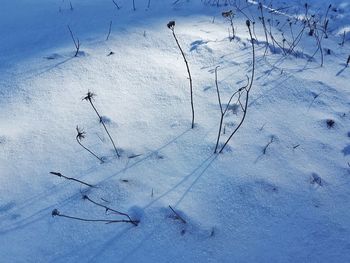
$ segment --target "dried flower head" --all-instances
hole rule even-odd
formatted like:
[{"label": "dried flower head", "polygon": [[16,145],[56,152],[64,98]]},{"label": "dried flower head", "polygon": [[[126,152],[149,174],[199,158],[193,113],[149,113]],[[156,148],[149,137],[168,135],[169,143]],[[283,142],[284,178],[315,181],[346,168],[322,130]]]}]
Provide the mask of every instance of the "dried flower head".
[{"label": "dried flower head", "polygon": [[85,100],[90,101],[97,95],[95,94],[90,91],[88,91],[88,92],[84,98],[81,100]]},{"label": "dried flower head", "polygon": [[57,216],[61,215],[60,214],[60,212],[56,209],[55,208],[52,212],[52,217]]},{"label": "dried flower head", "polygon": [[169,21],[167,25],[168,28],[172,30],[174,29],[175,25],[175,21]]},{"label": "dried flower head", "polygon": [[86,134],[86,132],[82,129],[77,126],[76,125],[77,134],[76,138],[80,140],[84,139]]},{"label": "dried flower head", "polygon": [[233,17],[234,15],[232,10],[228,10],[230,11],[226,11],[222,12],[222,16],[225,18]]},{"label": "dried flower head", "polygon": [[247,27],[250,27],[250,20],[246,20],[246,23]]}]

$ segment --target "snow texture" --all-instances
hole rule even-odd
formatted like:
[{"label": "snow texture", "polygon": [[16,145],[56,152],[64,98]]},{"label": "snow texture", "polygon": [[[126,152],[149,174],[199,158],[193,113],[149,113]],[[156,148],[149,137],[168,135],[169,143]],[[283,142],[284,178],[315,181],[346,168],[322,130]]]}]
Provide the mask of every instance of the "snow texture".
[{"label": "snow texture", "polygon": [[[13,0],[1,2],[0,14],[0,262],[283,262],[350,262],[350,68],[345,65],[350,52],[350,4],[347,0],[309,1],[309,11],[322,21],[330,3],[328,34],[322,41],[324,63],[322,67],[316,41],[305,31],[293,54],[285,55],[286,50],[271,43],[264,57],[266,43],[257,1],[233,1],[179,0],[150,0],[136,0],[134,12],[131,0],[115,0],[120,9],[108,0]],[[220,121],[220,110],[217,99],[214,70],[218,65],[218,83],[224,105],[233,92],[244,85],[252,69],[252,46],[246,25],[246,15],[255,21],[256,71],[245,121],[222,154],[213,154]],[[273,22],[272,29],[277,39],[282,43],[281,32],[290,44],[302,27],[300,20],[305,16],[304,1],[263,1],[264,14]],[[86,222],[50,215],[55,208],[64,215],[90,219],[116,220],[125,218],[83,199],[82,195],[111,208],[126,213],[140,224]],[[170,20],[176,21],[175,32],[186,55],[192,73],[196,124],[192,130],[188,77],[183,59],[170,30],[166,26]],[[221,145],[237,125],[243,113],[235,100],[225,117]],[[122,156],[118,159],[102,125],[90,104],[82,99],[88,91],[95,93],[94,103]],[[104,160],[102,164],[76,142],[76,125],[86,132],[82,143]],[[229,41],[230,24],[220,14],[230,9],[234,11],[235,40]],[[97,186],[93,188],[49,173],[55,172]],[[75,49],[67,25],[81,44],[78,56],[74,57]],[[239,13],[235,6],[224,4],[236,2],[246,14]],[[111,34],[106,41],[111,20]]]}]

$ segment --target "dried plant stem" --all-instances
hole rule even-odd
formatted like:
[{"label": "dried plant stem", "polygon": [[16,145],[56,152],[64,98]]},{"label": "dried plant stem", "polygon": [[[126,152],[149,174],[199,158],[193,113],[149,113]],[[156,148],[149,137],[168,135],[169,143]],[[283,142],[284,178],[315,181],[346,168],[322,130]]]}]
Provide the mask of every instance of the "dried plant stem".
[{"label": "dried plant stem", "polygon": [[76,136],[76,140],[80,146],[90,153],[92,155],[98,159],[102,164],[104,161],[89,149],[83,145],[78,137],[79,136]]},{"label": "dried plant stem", "polygon": [[71,29],[69,25],[67,26],[70,33],[72,39],[75,46],[76,50],[74,57],[77,57],[79,52],[80,46],[80,42],[78,38],[75,39],[75,38]]},{"label": "dried plant stem", "polygon": [[249,87],[244,89],[245,91],[245,102],[242,119],[241,120],[237,127],[235,129],[231,134],[224,144],[221,148],[219,152],[219,153],[223,153],[222,152],[233,136],[236,133],[243,123],[245,119],[247,111],[249,98],[249,94],[251,90],[253,84],[255,73],[255,48],[254,41],[251,30],[250,25],[250,21],[248,20],[247,19],[246,23],[249,32],[250,38],[252,45],[252,70],[249,86]]},{"label": "dried plant stem", "polygon": [[107,42],[111,33],[112,23],[112,21],[110,21],[108,34],[107,35],[106,40]]},{"label": "dried plant stem", "polygon": [[79,217],[71,216],[63,214],[62,214],[56,209],[55,208],[52,212],[52,215],[53,217],[57,216],[66,218],[76,220],[87,222],[102,222],[107,224],[116,223],[134,223],[129,220],[117,220],[99,219],[88,219]]},{"label": "dried plant stem", "polygon": [[111,136],[105,124],[103,119],[99,113],[98,112],[92,101],[92,98],[87,96],[86,98],[90,103],[92,107],[97,115],[99,119],[101,124],[103,125],[104,129],[106,132],[113,146],[118,158],[120,157],[120,155]]},{"label": "dried plant stem", "polygon": [[120,8],[116,1],[114,0],[112,0],[112,1],[119,11]]},{"label": "dried plant stem", "polygon": [[71,180],[79,183],[90,187],[94,188],[96,187],[92,185],[77,179],[69,177],[67,177],[58,172],[50,172],[50,174],[56,175],[56,176],[64,178],[68,180]]},{"label": "dried plant stem", "polygon": [[265,18],[263,12],[263,7],[261,3],[259,3],[259,8],[261,15],[261,21],[263,26],[265,37],[266,45],[265,49],[264,54],[265,57],[269,44],[268,38],[266,25],[265,20]]},{"label": "dried plant stem", "polygon": [[270,145],[271,144],[274,142],[274,137],[272,136],[270,140],[263,149],[263,154],[266,154],[267,149]]},{"label": "dried plant stem", "polygon": [[135,220],[132,220],[130,216],[127,214],[113,209],[97,202],[91,199],[86,195],[83,195],[83,199],[86,200],[87,200],[92,203],[105,209],[105,212],[111,211],[117,214],[127,217],[129,219],[130,223],[134,224],[136,226],[138,225],[139,221]]},{"label": "dried plant stem", "polygon": [[169,29],[171,29],[173,36],[180,51],[184,60],[186,67],[188,75],[190,90],[191,105],[192,115],[192,122],[191,127],[193,130],[194,126],[195,116],[194,107],[193,96],[193,92],[192,79],[189,67],[188,62],[182,48],[181,47],[177,38],[174,29],[174,25],[173,27],[169,27]]},{"label": "dried plant stem", "polygon": [[176,218],[183,222],[185,225],[187,222],[172,208],[169,204],[169,207],[176,216]]}]

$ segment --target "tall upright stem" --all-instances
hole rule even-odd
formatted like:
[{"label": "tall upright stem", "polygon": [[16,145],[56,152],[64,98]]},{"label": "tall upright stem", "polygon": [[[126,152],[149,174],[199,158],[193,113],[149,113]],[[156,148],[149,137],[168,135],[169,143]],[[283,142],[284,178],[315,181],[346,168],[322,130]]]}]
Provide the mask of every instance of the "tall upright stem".
[{"label": "tall upright stem", "polygon": [[248,20],[246,21],[249,32],[250,37],[252,45],[252,50],[253,54],[252,68],[251,80],[250,81],[249,86],[246,90],[246,97],[244,109],[242,118],[240,122],[233,132],[231,134],[222,147],[219,152],[219,153],[223,153],[222,152],[233,136],[241,126],[243,123],[245,119],[247,111],[249,98],[249,94],[253,84],[255,73],[255,50],[254,41],[251,30],[250,25],[250,21]]},{"label": "tall upright stem", "polygon": [[191,104],[192,116],[192,122],[191,127],[193,130],[194,126],[195,117],[194,107],[193,96],[193,92],[192,79],[189,67],[188,62],[185,55],[183,51],[175,34],[174,29],[175,28],[171,28],[172,32],[174,38],[181,53],[185,63],[187,70],[189,79],[190,91]]},{"label": "tall upright stem", "polygon": [[218,152],[217,151],[218,146],[220,138],[222,127],[224,115],[224,112],[222,106],[220,94],[219,88],[218,86],[217,73],[218,65],[215,69],[215,83],[217,92],[218,100],[219,103],[221,116],[220,121],[218,134],[215,148],[214,153]]},{"label": "tall upright stem", "polygon": [[113,146],[118,158],[120,157],[120,155],[111,136],[107,129],[102,117],[100,115],[94,105],[90,97],[89,99],[88,99],[91,105],[99,118],[99,119],[105,130]]}]

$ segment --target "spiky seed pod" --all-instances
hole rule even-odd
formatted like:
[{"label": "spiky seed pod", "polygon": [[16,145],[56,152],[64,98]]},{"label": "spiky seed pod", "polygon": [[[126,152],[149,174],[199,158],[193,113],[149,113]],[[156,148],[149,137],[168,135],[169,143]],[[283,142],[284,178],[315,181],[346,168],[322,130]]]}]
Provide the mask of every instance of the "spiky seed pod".
[{"label": "spiky seed pod", "polygon": [[60,214],[60,212],[56,209],[55,208],[52,212],[52,217],[59,216]]},{"label": "spiky seed pod", "polygon": [[167,25],[168,28],[172,30],[174,29],[175,25],[175,21],[169,21]]}]

